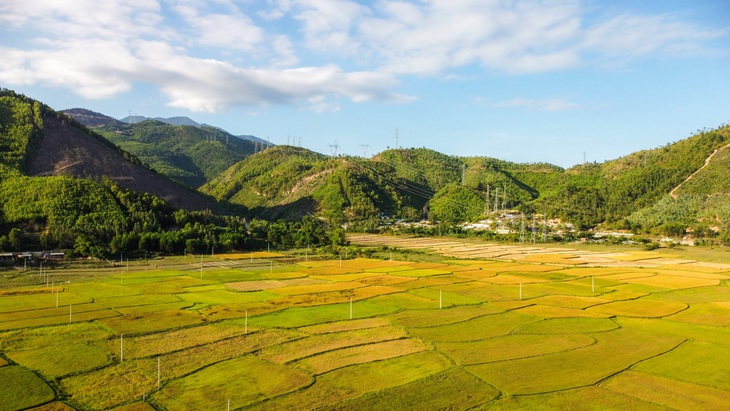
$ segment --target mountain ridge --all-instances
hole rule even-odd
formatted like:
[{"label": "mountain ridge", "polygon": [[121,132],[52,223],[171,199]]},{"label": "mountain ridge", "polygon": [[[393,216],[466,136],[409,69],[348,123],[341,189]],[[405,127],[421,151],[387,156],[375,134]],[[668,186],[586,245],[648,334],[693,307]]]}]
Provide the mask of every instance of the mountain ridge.
[{"label": "mountain ridge", "polygon": [[[722,149],[730,143],[730,127],[725,126],[706,131],[655,149],[643,150],[601,163],[585,163],[566,169],[547,163],[520,164],[483,156],[461,157],[451,156],[424,148],[394,149],[384,151],[368,159],[350,156],[333,157],[290,146],[273,147],[259,152],[255,150],[219,172],[209,172],[199,189],[221,201],[242,206],[255,217],[295,219],[308,214],[316,214],[333,222],[359,226],[376,227],[382,217],[409,219],[431,218],[434,222],[472,220],[508,210],[515,210],[530,215],[538,214],[571,223],[584,230],[599,226],[643,232],[659,232],[666,221],[660,224],[644,219],[655,206],[658,210],[677,206],[663,198],[673,193],[692,198],[693,208],[705,214],[682,214],[682,224],[691,230],[714,213],[715,234],[730,226],[722,211],[729,188],[710,179],[728,181],[721,176],[726,150]],[[105,136],[118,144],[121,135],[135,127],[164,127],[152,119],[125,125],[126,129],[107,130]],[[135,142],[156,150],[167,142],[150,137],[161,133],[151,133]],[[468,204],[469,218],[459,214],[457,204]],[[192,126],[168,126],[167,132],[173,134]],[[160,158],[160,152],[151,152],[150,159]],[[173,139],[184,139],[181,134]]]}]

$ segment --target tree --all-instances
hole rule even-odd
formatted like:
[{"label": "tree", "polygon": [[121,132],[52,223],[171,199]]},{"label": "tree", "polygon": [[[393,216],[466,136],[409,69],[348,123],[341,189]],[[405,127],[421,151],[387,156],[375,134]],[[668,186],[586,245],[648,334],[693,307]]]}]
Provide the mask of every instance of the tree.
[{"label": "tree", "polygon": [[13,228],[9,233],[8,238],[10,247],[15,250],[20,251],[24,247],[25,243],[25,239],[23,234],[19,228]]}]

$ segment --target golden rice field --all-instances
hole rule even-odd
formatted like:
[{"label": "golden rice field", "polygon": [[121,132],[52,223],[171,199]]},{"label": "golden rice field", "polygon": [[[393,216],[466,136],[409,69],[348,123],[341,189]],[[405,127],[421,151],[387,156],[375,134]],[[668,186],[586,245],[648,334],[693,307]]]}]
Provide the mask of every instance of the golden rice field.
[{"label": "golden rice field", "polygon": [[[730,403],[730,265],[701,263],[672,256],[664,265],[658,253],[627,255],[599,256],[604,265],[588,264],[590,253],[561,249],[554,255],[543,249],[517,259],[460,259],[455,250],[513,255],[528,251],[501,246],[462,246],[453,246],[440,262],[357,259],[329,261],[290,261],[271,253],[227,255],[200,261],[173,259],[167,264],[84,271],[83,275],[57,272],[53,290],[41,280],[37,285],[10,286],[7,273],[0,281],[0,410],[230,410],[521,409],[723,409]],[[444,240],[417,239],[415,247],[428,248],[428,240],[445,248]]]}]

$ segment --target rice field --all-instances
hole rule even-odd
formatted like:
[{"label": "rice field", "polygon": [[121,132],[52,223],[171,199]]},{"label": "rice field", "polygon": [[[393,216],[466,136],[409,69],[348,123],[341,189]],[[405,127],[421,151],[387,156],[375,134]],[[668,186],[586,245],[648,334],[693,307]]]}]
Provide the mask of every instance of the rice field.
[{"label": "rice field", "polygon": [[[646,252],[596,256],[594,261],[616,261],[616,265],[592,266],[589,251],[480,244],[451,244],[452,240],[412,239],[414,248],[431,249],[444,255],[443,260],[424,262],[366,259],[295,261],[273,253],[220,255],[204,260],[174,258],[140,270],[101,269],[50,287],[33,273],[38,284],[0,291],[0,410],[70,410],[287,409],[362,410],[381,409],[721,409],[730,399],[730,265],[701,263],[677,256]],[[504,256],[499,259],[458,259],[480,253]],[[402,248],[409,242],[397,238]]]}]

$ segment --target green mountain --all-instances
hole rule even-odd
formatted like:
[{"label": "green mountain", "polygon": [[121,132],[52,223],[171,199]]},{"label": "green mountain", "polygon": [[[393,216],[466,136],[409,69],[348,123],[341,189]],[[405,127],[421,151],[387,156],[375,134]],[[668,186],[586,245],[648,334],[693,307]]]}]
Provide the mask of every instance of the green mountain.
[{"label": "green mountain", "polygon": [[[376,218],[380,213],[397,214],[407,208],[408,199],[402,197],[394,185],[378,176],[377,167],[369,166],[367,161],[355,158],[332,158],[301,148],[286,146],[276,146],[251,156],[230,168],[202,187],[201,191],[221,200],[244,206],[254,215],[272,219],[282,218],[295,219],[308,214],[318,214],[334,221],[362,221]],[[403,202],[401,207],[395,205]]]},{"label": "green mountain", "polygon": [[135,123],[114,122],[93,129],[124,150],[132,154],[155,170],[178,182],[193,188],[199,187],[226,169],[255,151],[255,143],[249,140],[241,139],[217,128],[188,125],[173,125],[154,120],[147,120]]},{"label": "green mountain", "polygon": [[[179,184],[143,166],[138,159],[63,114],[56,112],[39,102],[5,89],[0,89],[0,250],[72,248],[80,255],[104,256],[121,252],[184,250],[187,240],[208,238],[207,247],[222,238],[219,227],[226,226],[226,217],[218,217],[211,212],[224,212],[224,208],[212,199]],[[237,231],[237,240],[229,242],[231,247],[242,242],[246,235]],[[193,242],[191,250],[202,247]]]},{"label": "green mountain", "polygon": [[[18,177],[61,175],[105,177],[116,184],[138,192],[149,192],[187,209],[205,209],[216,203],[189,189],[184,200],[179,185],[172,189],[168,180],[142,166],[143,162],[190,187],[200,186],[200,191],[223,203],[240,206],[250,217],[295,220],[310,214],[335,223],[370,228],[378,227],[383,216],[411,220],[427,217],[436,222],[454,223],[473,221],[512,210],[564,220],[584,230],[598,226],[677,236],[689,231],[698,235],[715,236],[730,229],[730,183],[726,175],[730,165],[730,126],[702,132],[683,140],[602,163],[581,164],[567,170],[547,163],[519,164],[487,157],[453,157],[424,148],[386,150],[369,159],[343,156],[331,157],[297,147],[277,146],[259,152],[253,143],[240,139],[212,126],[171,125],[150,119],[129,125],[89,111],[76,112],[95,124],[105,139],[36,102],[6,93],[2,112],[4,140],[0,148],[0,169],[4,175]],[[4,202],[22,210],[22,203],[10,201],[11,196],[23,194],[7,189]],[[17,219],[12,212],[0,218]],[[100,212],[78,206],[86,213]]]},{"label": "green mountain", "polygon": [[[366,222],[371,226],[382,214],[396,218],[417,219],[426,216],[431,211],[436,211],[431,217],[438,219],[444,215],[439,209],[442,205],[459,203],[460,197],[450,198],[455,192],[452,187],[466,181],[464,189],[471,192],[471,196],[481,202],[478,207],[481,213],[485,212],[486,190],[489,185],[495,202],[500,189],[499,208],[504,207],[506,189],[509,206],[537,198],[537,191],[516,179],[511,173],[520,173],[535,180],[547,170],[555,173],[556,167],[541,165],[521,165],[484,158],[461,159],[426,149],[407,149],[389,150],[369,159],[354,157],[329,157],[300,148],[285,146],[278,146],[251,156],[230,168],[200,189],[219,200],[245,206],[252,214],[268,218],[294,218],[307,214],[315,214],[338,221],[347,221],[351,223]],[[472,211],[467,219],[481,215]],[[435,197],[441,201],[432,202]]]},{"label": "green mountain", "polygon": [[[639,217],[656,206],[666,210],[667,204],[676,204],[694,195],[695,211],[682,216],[683,225],[690,229],[711,220],[717,223],[712,229],[716,232],[729,221],[722,213],[728,203],[729,183],[726,177],[730,155],[730,127],[705,132],[660,148],[642,151],[602,163],[583,164],[566,170],[546,163],[518,164],[487,157],[462,157],[448,156],[425,148],[388,150],[368,159],[352,157],[328,157],[299,148],[280,146],[251,156],[233,166],[203,186],[200,190],[220,200],[245,206],[255,215],[268,218],[294,218],[307,214],[316,214],[329,219],[371,226],[381,215],[409,219],[428,217],[435,221],[451,222],[474,221],[496,211],[514,209],[530,214],[536,213],[566,221],[585,229],[601,225],[608,228],[630,228],[637,231],[661,233],[669,231],[662,219],[642,223]],[[676,187],[675,196],[665,199]]]}]

